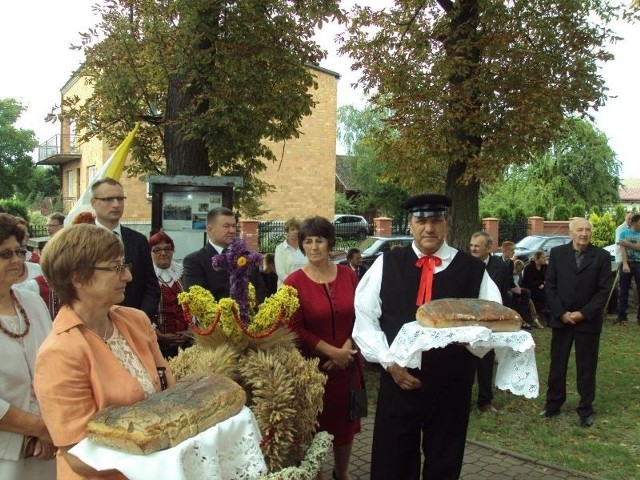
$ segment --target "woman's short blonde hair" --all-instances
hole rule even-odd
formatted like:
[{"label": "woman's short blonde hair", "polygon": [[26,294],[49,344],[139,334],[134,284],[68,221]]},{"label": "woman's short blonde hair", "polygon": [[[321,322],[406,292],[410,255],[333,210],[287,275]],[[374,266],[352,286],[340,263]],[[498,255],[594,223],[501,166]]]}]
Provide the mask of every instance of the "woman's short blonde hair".
[{"label": "woman's short blonde hair", "polygon": [[68,305],[79,298],[72,282],[87,283],[93,277],[95,265],[99,262],[116,260],[124,256],[124,247],[118,236],[104,228],[89,224],[79,224],[66,227],[56,234],[45,246],[40,260],[40,264],[45,277],[52,288],[59,297],[61,304]]}]

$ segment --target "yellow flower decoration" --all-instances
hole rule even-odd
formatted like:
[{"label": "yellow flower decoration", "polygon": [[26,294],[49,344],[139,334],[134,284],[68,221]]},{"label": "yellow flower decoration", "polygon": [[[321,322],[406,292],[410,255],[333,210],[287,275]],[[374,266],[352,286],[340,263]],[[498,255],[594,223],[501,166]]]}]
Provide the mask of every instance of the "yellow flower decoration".
[{"label": "yellow flower decoration", "polygon": [[220,309],[213,296],[210,291],[200,286],[195,285],[190,287],[189,291],[183,292],[178,295],[178,302],[182,305],[186,306],[191,314],[198,319],[200,326],[207,328],[211,326],[215,319]]},{"label": "yellow flower decoration", "polygon": [[256,293],[255,288],[253,284],[249,283],[249,289],[248,293],[249,307],[250,314],[252,315],[255,313],[256,305]]},{"label": "yellow flower decoration", "polygon": [[219,307],[221,310],[221,315],[220,322],[223,333],[234,343],[238,343],[242,340],[243,334],[242,330],[239,324],[239,311],[238,304],[232,299],[227,297],[220,300],[219,303]]},{"label": "yellow flower decoration", "polygon": [[267,298],[259,307],[248,328],[249,333],[258,334],[266,332],[273,328],[276,323],[282,321],[286,323],[299,307],[299,302],[296,289],[286,285],[280,288],[275,294]]},{"label": "yellow flower decoration", "polygon": [[[209,291],[200,286],[194,285],[187,292],[183,292],[178,295],[178,302],[187,308],[194,317],[198,319],[198,323],[203,330],[211,327],[216,318],[220,316],[219,325],[223,333],[232,343],[241,343],[245,334],[256,338],[260,336],[268,336],[277,328],[280,323],[287,323],[299,306],[299,302],[296,289],[289,286],[283,286],[273,295],[267,298],[258,308],[245,331],[241,325],[238,303],[231,298],[222,298],[218,303]],[[249,303],[251,312],[255,311],[256,305],[256,294],[254,286],[249,283]],[[197,334],[203,334],[198,329],[194,328]],[[203,335],[210,335],[210,332]]]},{"label": "yellow flower decoration", "polygon": [[245,256],[240,256],[237,260],[237,265],[240,267],[242,267],[246,265],[247,264],[247,260]]}]

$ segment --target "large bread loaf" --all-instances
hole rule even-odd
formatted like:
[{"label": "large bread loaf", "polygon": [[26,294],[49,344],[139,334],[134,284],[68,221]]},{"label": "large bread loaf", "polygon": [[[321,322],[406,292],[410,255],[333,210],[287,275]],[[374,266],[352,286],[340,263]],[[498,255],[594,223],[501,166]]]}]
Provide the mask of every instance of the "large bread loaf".
[{"label": "large bread loaf", "polygon": [[433,328],[446,328],[478,325],[488,328],[495,332],[509,332],[519,330],[522,324],[522,319],[517,312],[496,302],[478,299],[437,299],[429,302],[418,308],[416,318],[420,325]]},{"label": "large bread loaf", "polygon": [[97,444],[132,454],[148,454],[174,446],[185,440],[238,413],[246,402],[246,395],[242,387],[226,376],[215,374],[199,374],[184,377],[172,387],[161,392],[151,395],[146,399],[129,407],[111,406],[97,412],[90,421],[87,427],[87,437]]}]

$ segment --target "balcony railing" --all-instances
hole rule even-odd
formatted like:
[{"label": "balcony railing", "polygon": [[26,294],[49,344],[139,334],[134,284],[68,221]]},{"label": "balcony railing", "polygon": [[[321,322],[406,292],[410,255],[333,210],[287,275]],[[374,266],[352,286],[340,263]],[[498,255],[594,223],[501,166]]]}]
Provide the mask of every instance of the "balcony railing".
[{"label": "balcony railing", "polygon": [[65,134],[57,134],[38,146],[38,162],[42,161],[56,155],[81,154],[77,147],[75,135]]}]

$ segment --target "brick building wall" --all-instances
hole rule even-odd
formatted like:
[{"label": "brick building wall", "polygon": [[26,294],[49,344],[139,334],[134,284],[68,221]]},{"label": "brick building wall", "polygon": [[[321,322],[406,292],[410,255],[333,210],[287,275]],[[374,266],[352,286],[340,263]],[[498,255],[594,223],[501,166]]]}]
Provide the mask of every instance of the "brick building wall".
[{"label": "brick building wall", "polygon": [[312,69],[318,83],[318,89],[311,92],[316,103],[312,115],[304,118],[301,127],[301,134],[299,138],[289,140],[284,144],[270,144],[272,149],[281,161],[269,164],[267,170],[259,178],[275,186],[275,191],[263,197],[263,208],[268,211],[260,220],[285,220],[293,216],[300,218],[312,215],[321,215],[332,219],[335,209],[336,140],[337,116],[337,79],[334,73]]},{"label": "brick building wall", "polygon": [[[336,131],[337,117],[337,74],[321,68],[311,68],[319,87],[311,91],[316,105],[311,115],[302,119],[300,138],[269,144],[279,160],[274,163],[268,163],[266,171],[261,174],[260,178],[274,186],[274,192],[264,195],[262,208],[268,211],[259,220],[285,219],[292,216],[303,217],[310,215],[322,215],[330,218],[334,215],[335,195]],[[82,159],[78,162],[69,162],[62,166],[62,187],[63,197],[69,197],[69,171],[79,177],[75,194],[78,198],[89,183],[89,171],[93,168],[97,173],[111,153],[103,141],[95,137],[88,142],[79,146]],[[147,186],[144,181],[126,176],[126,164],[121,180],[127,198],[123,222],[151,222],[151,203],[147,196]],[[76,95],[82,99],[91,96],[91,87],[81,79],[73,77],[62,89],[62,98]],[[65,121],[62,126],[62,135],[72,133],[72,126]],[[70,198],[66,198],[67,211],[73,204]]]}]

